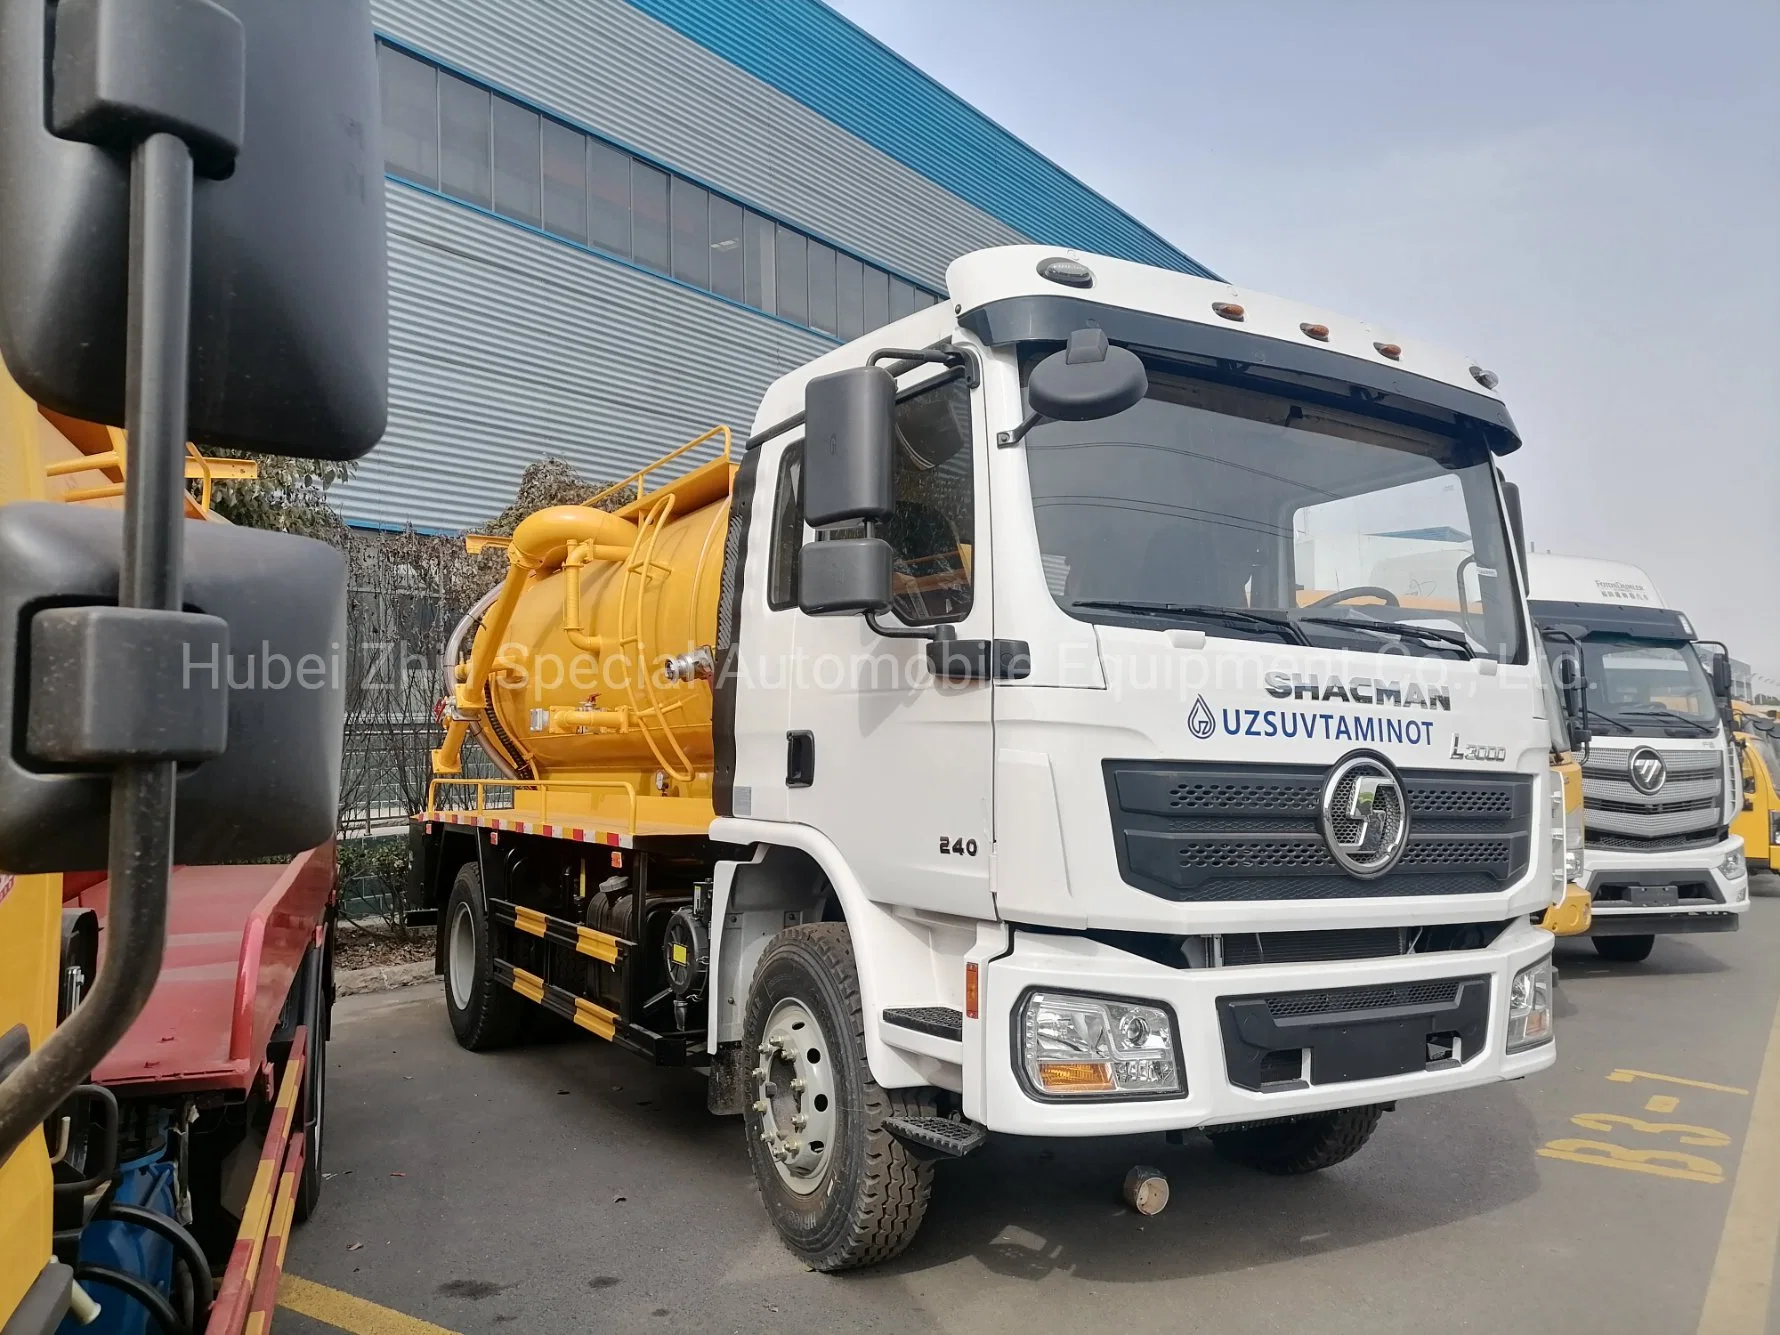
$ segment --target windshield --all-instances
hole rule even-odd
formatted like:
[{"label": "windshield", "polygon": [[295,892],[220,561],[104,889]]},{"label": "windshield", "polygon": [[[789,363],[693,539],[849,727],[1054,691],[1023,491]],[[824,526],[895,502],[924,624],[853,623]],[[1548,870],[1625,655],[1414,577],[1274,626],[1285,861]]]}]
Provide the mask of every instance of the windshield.
[{"label": "windshield", "polygon": [[1524,661],[1522,628],[1491,462],[1484,446],[1403,422],[1384,420],[1286,391],[1278,395],[1217,383],[1149,362],[1148,398],[1115,417],[1084,423],[1044,422],[1024,437],[1038,536],[1048,586],[1063,609],[1085,619],[1121,622],[1166,620],[1203,627],[1210,634],[1416,654]]},{"label": "windshield", "polygon": [[[1716,728],[1718,717],[1710,683],[1692,645],[1589,636],[1581,644],[1591,725],[1608,724],[1607,731],[1667,735],[1701,735]],[[1550,642],[1547,647],[1560,678],[1568,669],[1557,660],[1575,654],[1569,643]]]}]

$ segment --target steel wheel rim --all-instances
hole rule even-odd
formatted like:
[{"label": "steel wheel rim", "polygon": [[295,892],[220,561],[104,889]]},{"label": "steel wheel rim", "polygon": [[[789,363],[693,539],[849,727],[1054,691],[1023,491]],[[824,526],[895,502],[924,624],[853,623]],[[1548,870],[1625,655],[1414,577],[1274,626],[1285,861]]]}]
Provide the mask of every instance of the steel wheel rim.
[{"label": "steel wheel rim", "polygon": [[468,1009],[474,984],[476,951],[474,923],[471,907],[468,903],[460,903],[452,922],[448,948],[448,974],[453,1001],[460,1010]]},{"label": "steel wheel rim", "polygon": [[834,1064],[830,1042],[809,1006],[797,998],[784,998],[771,1009],[757,1053],[757,1064],[753,1072],[754,1108],[760,1119],[759,1138],[781,1182],[796,1195],[810,1195],[825,1183],[834,1158],[837,1117]]}]

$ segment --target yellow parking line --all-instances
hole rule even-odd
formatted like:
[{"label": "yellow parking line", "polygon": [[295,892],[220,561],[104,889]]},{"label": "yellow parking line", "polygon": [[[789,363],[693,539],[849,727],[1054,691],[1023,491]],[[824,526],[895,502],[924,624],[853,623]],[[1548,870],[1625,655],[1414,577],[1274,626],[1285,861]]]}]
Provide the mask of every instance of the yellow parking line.
[{"label": "yellow parking line", "polygon": [[278,1296],[280,1307],[356,1335],[457,1335],[448,1329],[332,1288],[287,1273],[281,1277]]},{"label": "yellow parking line", "polygon": [[1780,1240],[1780,1126],[1780,1012],[1777,1008],[1756,1089],[1749,1125],[1698,1329],[1698,1335],[1760,1335],[1767,1330],[1777,1250]]}]

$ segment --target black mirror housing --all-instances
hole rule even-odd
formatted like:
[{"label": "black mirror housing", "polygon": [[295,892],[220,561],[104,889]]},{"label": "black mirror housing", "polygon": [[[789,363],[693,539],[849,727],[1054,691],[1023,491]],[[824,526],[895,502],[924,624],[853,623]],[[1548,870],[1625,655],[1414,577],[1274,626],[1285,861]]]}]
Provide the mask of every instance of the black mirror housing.
[{"label": "black mirror housing", "polygon": [[846,369],[810,380],[805,390],[805,433],[802,490],[803,519],[812,527],[888,518],[893,511],[892,462],[896,384],[887,370],[877,366]]},{"label": "black mirror housing", "polygon": [[867,538],[821,540],[805,544],[801,552],[798,581],[799,605],[803,612],[814,615],[874,613],[888,610],[891,605],[892,550],[882,538]]},{"label": "black mirror housing", "polygon": [[1039,361],[1028,378],[1028,397],[1032,413],[1058,421],[1087,421],[1110,417],[1138,404],[1148,392],[1147,373],[1140,358],[1126,348],[1111,346],[1103,330],[1090,328],[1073,331],[1065,348]]},{"label": "black mirror housing", "polygon": [[[227,133],[195,134],[201,173],[193,192],[188,440],[306,458],[351,459],[364,454],[383,434],[387,412],[387,282],[380,96],[368,0],[218,0],[245,36],[245,76],[238,153],[228,160]],[[0,354],[19,387],[41,404],[75,418],[124,425],[130,156],[109,146],[108,96],[154,83],[158,62],[200,57],[132,44],[133,24],[161,6],[83,0],[50,24],[44,0],[0,0]],[[115,83],[83,84],[63,42],[102,45],[100,70]],[[220,90],[186,89],[194,121],[224,120]],[[113,59],[134,60],[141,69],[114,70]]]},{"label": "black mirror housing", "polygon": [[[155,637],[146,650],[117,601],[122,513],[51,503],[19,503],[0,508],[0,867],[19,873],[104,869],[108,858],[112,762],[135,751],[179,758],[217,757],[182,767],[176,785],[174,862],[212,864],[299,853],[325,841],[335,832],[344,715],[345,565],[337,550],[313,540],[214,523],[185,520],[185,628],[146,626]],[[102,699],[83,713],[67,680],[42,691],[29,666],[48,657],[67,662],[67,674],[116,687],[132,707],[118,710]],[[112,611],[68,626],[72,612]],[[52,640],[33,642],[39,624]]]}]

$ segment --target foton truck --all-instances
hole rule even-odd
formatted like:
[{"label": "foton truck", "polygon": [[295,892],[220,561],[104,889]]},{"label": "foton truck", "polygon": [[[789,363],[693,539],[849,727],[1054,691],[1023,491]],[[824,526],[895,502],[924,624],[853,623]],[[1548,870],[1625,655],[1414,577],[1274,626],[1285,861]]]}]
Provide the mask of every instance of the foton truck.
[{"label": "foton truck", "polygon": [[1606,959],[1633,962],[1648,958],[1657,934],[1735,930],[1749,903],[1743,840],[1728,830],[1742,805],[1742,780],[1730,729],[1729,656],[1721,651],[1707,670],[1689,619],[1666,605],[1645,571],[1623,563],[1540,553],[1530,557],[1532,607],[1560,681],[1576,676],[1579,653],[1592,739],[1583,762],[1584,798],[1583,882],[1591,895],[1593,946]]},{"label": "foton truck", "polygon": [[[1566,745],[1543,686],[1495,459],[1520,443],[1490,373],[1452,354],[1276,298],[1123,261],[1029,246],[969,254],[949,268],[950,299],[827,354],[769,387],[750,438],[663,482],[689,452],[584,505],[540,510],[511,536],[508,572],[450,642],[448,720],[429,805],[413,822],[415,903],[436,905],[448,1019],[466,1048],[512,1041],[533,1005],[657,1061],[706,1067],[711,1109],[741,1115],[763,1203],[789,1248],[822,1271],[873,1263],[907,1246],[926,1209],[934,1160],[973,1151],[989,1133],[1081,1137],[1200,1128],[1229,1157],[1270,1173],[1304,1174],[1348,1159],[1400,1099],[1522,1077],[1553,1062],[1551,936],[1534,922],[1565,895],[1564,797],[1550,757]],[[463,778],[463,745],[473,737],[503,777]]]}]

